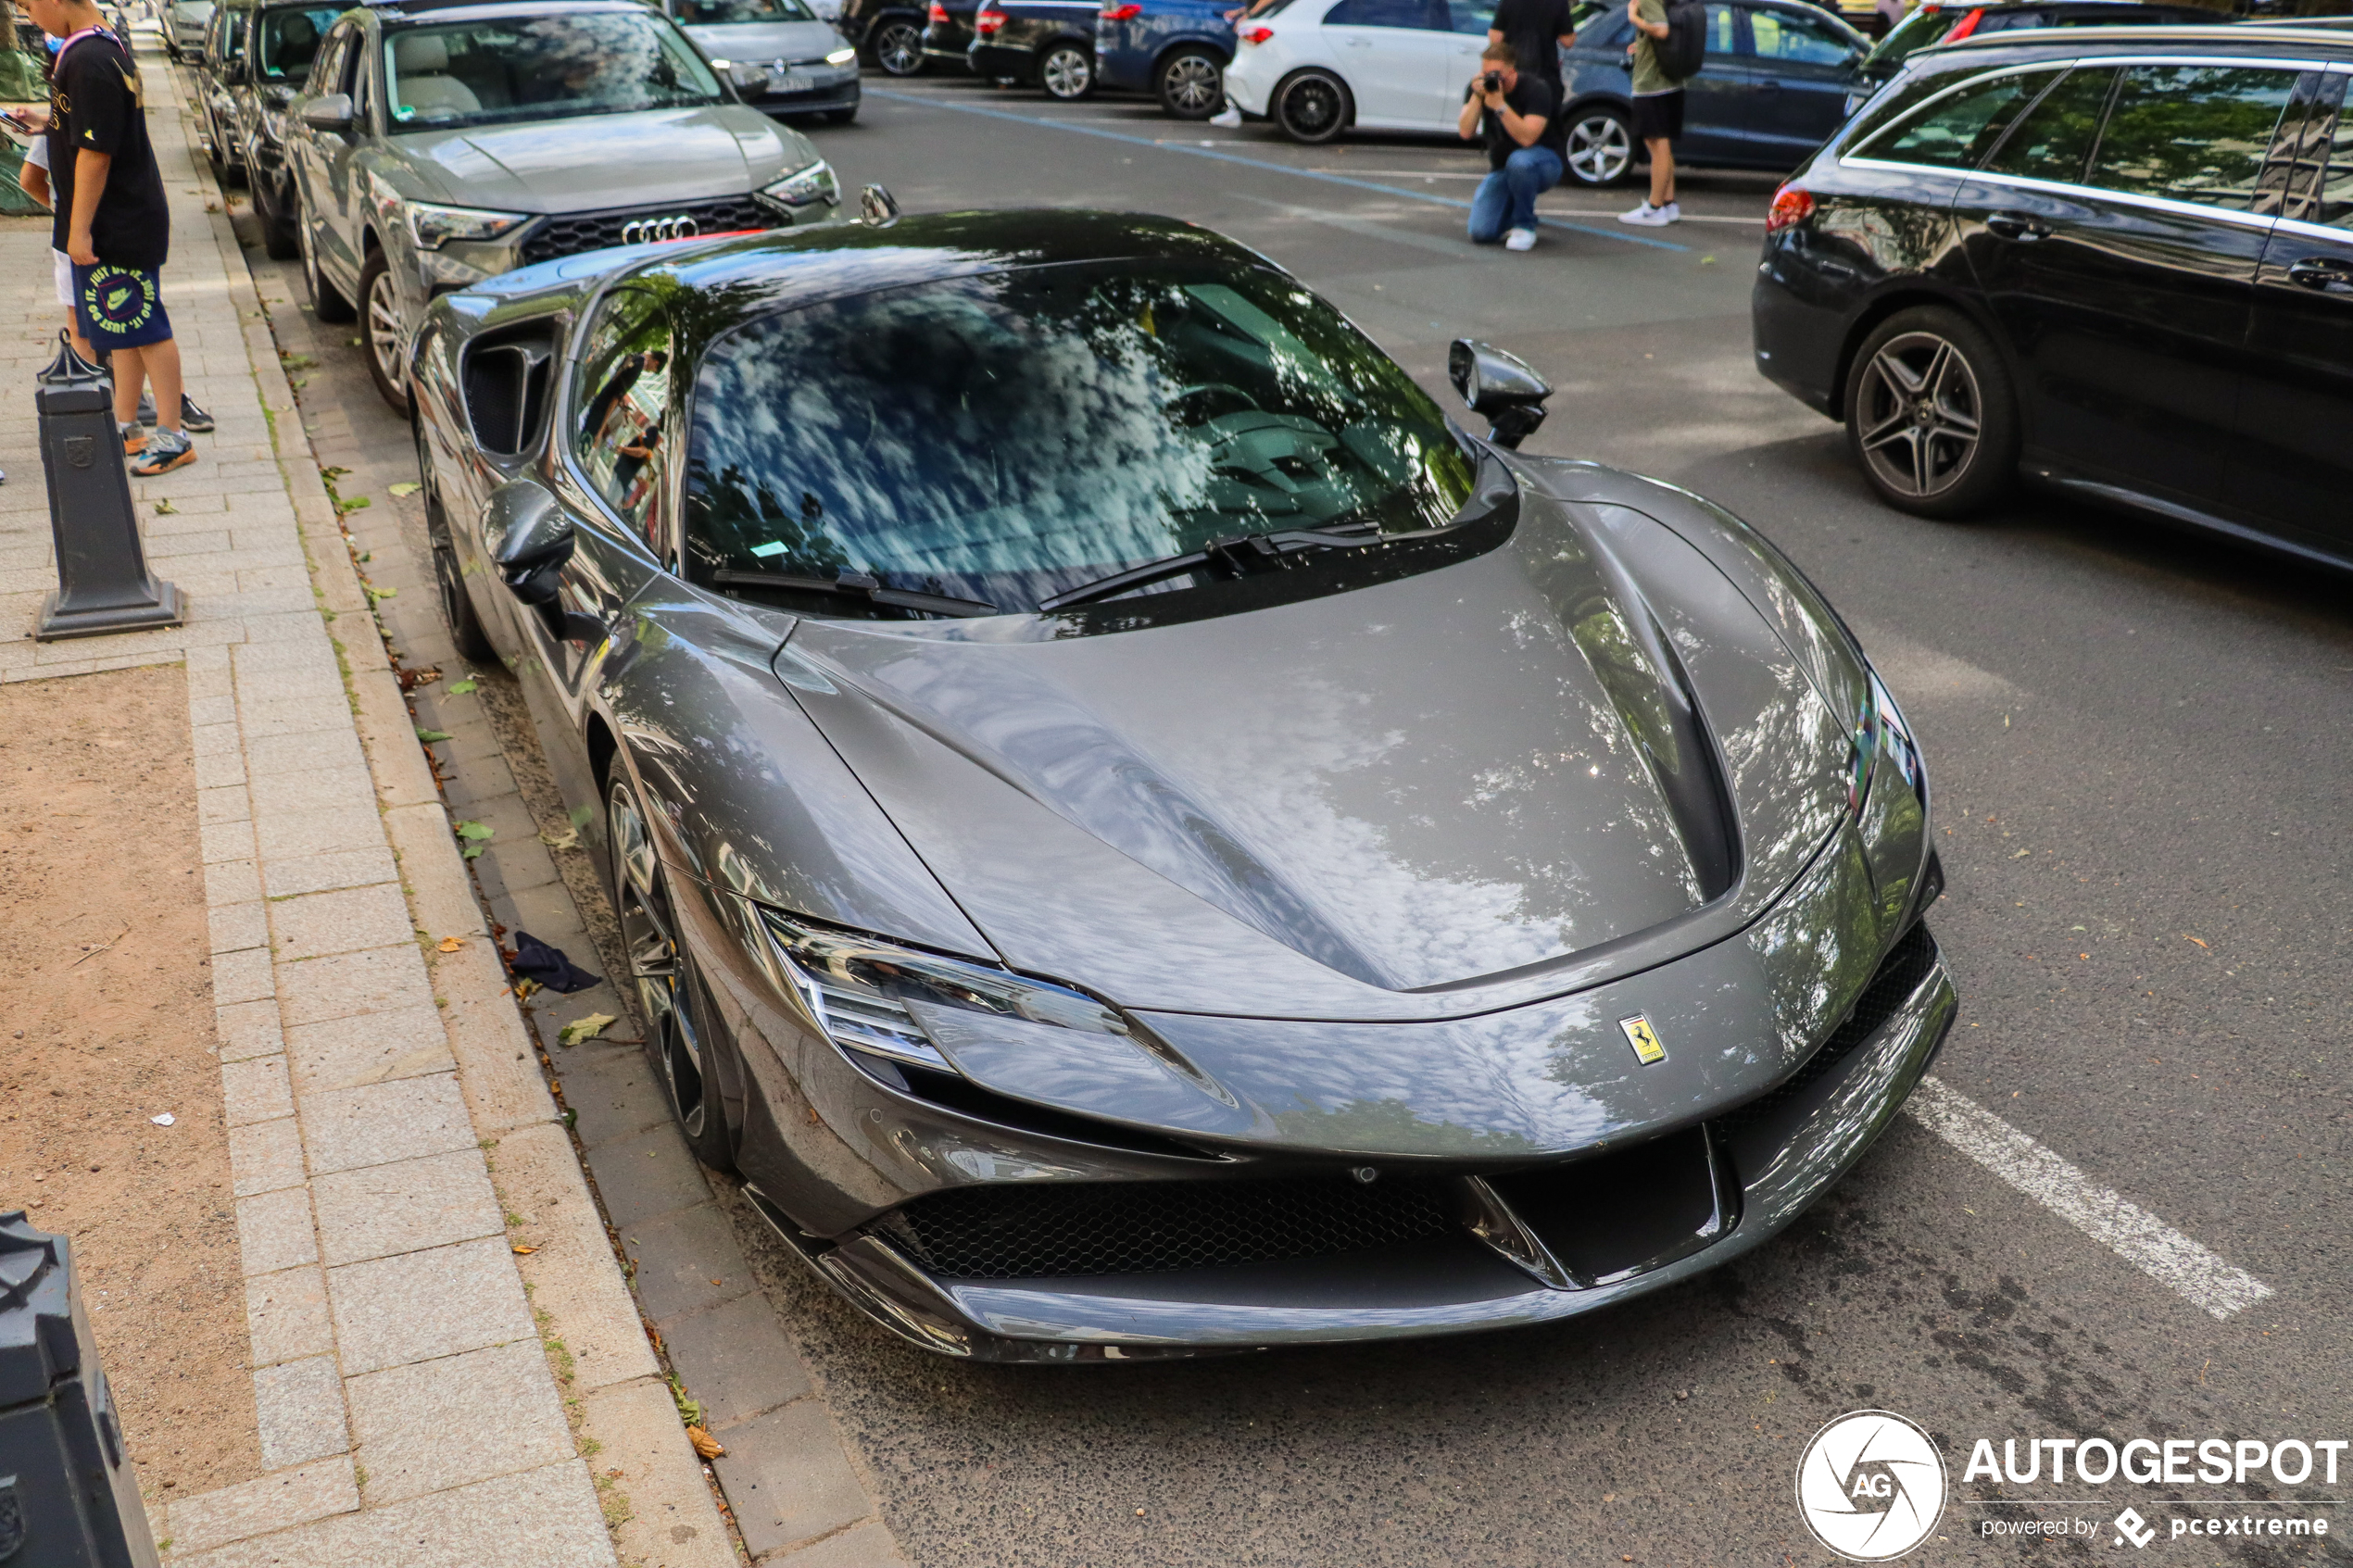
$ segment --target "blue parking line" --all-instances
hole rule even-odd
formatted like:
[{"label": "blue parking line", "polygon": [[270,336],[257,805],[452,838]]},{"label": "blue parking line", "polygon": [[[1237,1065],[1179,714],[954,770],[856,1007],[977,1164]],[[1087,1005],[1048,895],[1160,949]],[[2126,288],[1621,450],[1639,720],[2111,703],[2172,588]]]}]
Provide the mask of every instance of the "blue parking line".
[{"label": "blue parking line", "polygon": [[[1242,165],[1256,170],[1334,184],[1466,210],[1472,205],[1466,201],[1351,177],[1290,168],[1211,148],[1177,144],[1068,120],[1038,118],[993,108],[951,102],[928,94],[905,94],[867,86],[864,96],[1004,119],[1027,126],[1051,128],[1151,148]],[[1687,252],[1688,246],[1642,234],[1600,229],[1545,217],[1541,226],[1670,251]]]}]

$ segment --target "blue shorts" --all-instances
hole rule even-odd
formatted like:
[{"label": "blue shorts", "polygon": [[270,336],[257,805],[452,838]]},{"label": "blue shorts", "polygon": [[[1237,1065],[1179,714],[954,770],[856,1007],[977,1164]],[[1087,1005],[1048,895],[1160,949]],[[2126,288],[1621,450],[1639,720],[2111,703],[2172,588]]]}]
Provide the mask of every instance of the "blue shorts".
[{"label": "blue shorts", "polygon": [[158,271],[100,262],[91,266],[73,266],[74,307],[86,337],[95,349],[137,348],[170,340],[174,335],[160,296]]}]

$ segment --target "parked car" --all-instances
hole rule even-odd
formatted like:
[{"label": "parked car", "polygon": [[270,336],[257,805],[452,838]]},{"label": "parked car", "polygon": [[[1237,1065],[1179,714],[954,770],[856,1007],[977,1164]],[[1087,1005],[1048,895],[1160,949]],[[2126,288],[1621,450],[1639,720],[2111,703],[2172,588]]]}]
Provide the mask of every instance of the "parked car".
[{"label": "parked car", "polygon": [[[1837,16],[1800,0],[1716,0],[1706,6],[1707,40],[1703,69],[1685,83],[1685,131],[1676,148],[1678,161],[1784,171],[1793,169],[1844,119],[1847,94],[1871,44]],[[1633,30],[1622,6],[1580,7],[1575,44],[1565,55],[1567,179],[1578,183],[1604,187],[1624,179],[1635,162],[1629,44]]]},{"label": "parked car", "polygon": [[1096,7],[1065,0],[982,0],[971,17],[973,36],[966,56],[969,68],[977,74],[1040,87],[1051,97],[1067,102],[1088,97],[1096,84],[1095,41]]},{"label": "parked car", "polygon": [[1152,93],[1165,113],[1181,119],[1204,119],[1216,113],[1225,101],[1224,73],[1234,49],[1234,27],[1225,14],[1236,7],[1236,0],[1105,0],[1095,17],[1094,55],[1098,81],[1106,88]]},{"label": "parked car", "polygon": [[1894,74],[1916,50],[1939,43],[1957,43],[1979,34],[2051,27],[2214,24],[2233,20],[2242,7],[2229,4],[2213,6],[2148,3],[2145,0],[1997,0],[1985,4],[1970,4],[1964,0],[1925,0],[1881,38],[1867,58],[1848,98],[1849,114]]},{"label": "parked car", "polygon": [[1893,506],[1931,517],[1960,517],[1992,503],[2021,472],[2065,494],[2276,546],[2311,559],[2353,564],[2353,120],[2343,114],[2353,38],[2335,29],[2142,28],[1994,34],[1922,52],[1775,197],[1753,304],[1758,368],[1809,406],[1846,423],[1851,448],[1872,486]]},{"label": "parked car", "polygon": [[1449,355],[1453,382],[1488,433],[1474,437],[1338,311],[1255,253],[1189,223],[1063,210],[944,215],[591,257],[484,281],[432,307],[411,364],[427,528],[458,646],[516,670],[567,801],[608,878],[649,1059],[699,1160],[732,1172],[787,1246],[880,1327],[942,1355],[1056,1365],[1468,1332],[1589,1313],[1732,1260],[1790,1225],[1887,1127],[1938,1049],[1957,1002],[1923,914],[1941,887],[1919,751],[1847,629],[1771,544],[1689,492],[1595,465],[1517,455],[1548,390],[1529,366],[1466,341]]},{"label": "parked car", "polygon": [[229,0],[216,6],[195,60],[195,105],[196,111],[198,142],[218,182],[225,186],[245,180],[246,171],[242,137],[237,132],[232,83],[242,71],[251,13],[251,5]]},{"label": "parked car", "polygon": [[968,69],[970,49],[977,35],[974,21],[982,0],[956,0],[952,5],[944,0],[930,0],[921,44],[922,56],[928,65],[948,65]]},{"label": "parked car", "polygon": [[1307,144],[1328,142],[1353,127],[1453,134],[1464,94],[1478,67],[1494,9],[1491,0],[1290,0],[1290,4],[1238,23],[1236,55],[1225,72],[1226,95],[1246,115],[1268,119],[1289,138]]},{"label": "parked car", "polygon": [[661,0],[664,9],[718,67],[749,66],[762,72],[763,86],[744,99],[770,116],[786,119],[812,116],[837,124],[854,120],[861,100],[857,51],[832,22],[821,19],[804,0]]},{"label": "parked car", "polygon": [[849,41],[860,50],[862,59],[892,77],[910,77],[920,73],[927,65],[922,48],[926,21],[926,7],[915,0],[846,0],[836,21]]},{"label": "parked car", "polygon": [[200,54],[215,8],[214,0],[170,0],[161,18],[160,30],[167,55],[174,61],[191,61]]},{"label": "parked car", "polygon": [[631,0],[543,1],[348,11],[334,24],[296,106],[292,151],[304,275],[317,315],[331,321],[358,318],[371,371],[387,403],[406,407],[405,357],[411,332],[432,296],[520,266],[618,244],[826,221],[839,209],[835,173],[802,134],[742,104],[670,19]]}]

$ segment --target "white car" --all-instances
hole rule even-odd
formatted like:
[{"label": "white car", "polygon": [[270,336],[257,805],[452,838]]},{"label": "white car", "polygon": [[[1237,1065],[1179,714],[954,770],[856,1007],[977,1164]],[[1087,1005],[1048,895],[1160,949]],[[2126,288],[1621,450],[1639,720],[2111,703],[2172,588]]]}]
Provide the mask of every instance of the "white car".
[{"label": "white car", "polygon": [[1329,141],[1349,127],[1453,134],[1466,88],[1477,74],[1494,9],[1494,0],[1291,0],[1291,4],[1239,23],[1236,54],[1224,77],[1229,102],[1247,115],[1269,118],[1291,140],[1311,144]]}]

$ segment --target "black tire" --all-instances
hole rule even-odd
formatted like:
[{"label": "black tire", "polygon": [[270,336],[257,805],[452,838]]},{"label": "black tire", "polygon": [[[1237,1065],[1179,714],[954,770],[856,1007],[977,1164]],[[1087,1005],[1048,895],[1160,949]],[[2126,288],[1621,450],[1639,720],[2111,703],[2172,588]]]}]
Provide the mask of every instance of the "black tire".
[{"label": "black tire", "polygon": [[1203,47],[1185,47],[1171,52],[1156,68],[1153,83],[1155,94],[1164,113],[1181,120],[1207,120],[1224,105],[1223,63],[1214,52]]},{"label": "black tire", "polygon": [[372,382],[386,405],[404,416],[409,411],[397,294],[383,249],[371,251],[362,268],[359,284],[359,313],[363,351]]},{"label": "black tire", "polygon": [[1843,403],[1850,449],[1881,498],[1901,510],[1928,518],[1957,519],[1982,509],[2000,497],[2014,483],[2020,436],[2016,398],[2007,367],[1990,338],[1969,319],[1948,307],[1926,306],[1898,311],[1867,335],[1851,362]]},{"label": "black tire", "polygon": [[1079,102],[1092,94],[1096,81],[1093,54],[1089,47],[1067,38],[1051,43],[1038,54],[1036,69],[1037,82],[1051,97],[1062,102]]},{"label": "black tire", "polygon": [[923,25],[904,17],[893,17],[885,19],[876,26],[871,37],[868,51],[873,63],[887,75],[898,78],[910,78],[923,74],[928,63],[922,52]]},{"label": "black tire", "polygon": [[665,870],[648,834],[646,815],[617,759],[606,797],[610,884],[628,972],[615,979],[631,993],[645,1030],[646,1049],[670,1092],[682,1132],[697,1159],[718,1172],[733,1172],[736,1160],[712,1051],[716,1044],[703,1017],[702,995],[694,979],[692,959],[676,937],[677,922]]},{"label": "black tire", "polygon": [[1589,104],[1571,110],[1564,128],[1567,154],[1565,164],[1567,178],[1588,188],[1606,188],[1622,182],[1631,170],[1640,153],[1629,116],[1617,107],[1605,104]]},{"label": "black tire", "polygon": [[1353,117],[1350,96],[1344,83],[1333,74],[1316,69],[1301,71],[1277,85],[1269,107],[1271,118],[1285,136],[1302,144],[1321,144],[1338,138]]},{"label": "black tire", "polygon": [[302,262],[303,276],[309,304],[317,320],[324,323],[338,324],[352,321],[355,314],[352,305],[320,270],[313,245],[302,225],[296,221],[297,251]]},{"label": "black tire", "polygon": [[255,215],[260,228],[263,247],[267,257],[275,261],[296,259],[300,255],[300,240],[290,216],[283,210],[271,194],[272,182],[266,176],[250,181]]}]

